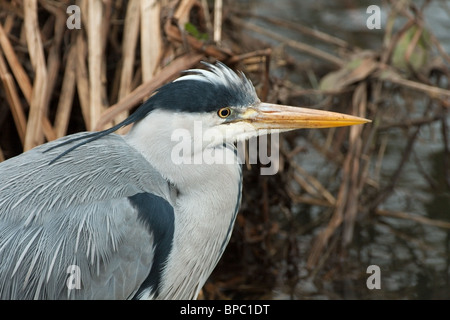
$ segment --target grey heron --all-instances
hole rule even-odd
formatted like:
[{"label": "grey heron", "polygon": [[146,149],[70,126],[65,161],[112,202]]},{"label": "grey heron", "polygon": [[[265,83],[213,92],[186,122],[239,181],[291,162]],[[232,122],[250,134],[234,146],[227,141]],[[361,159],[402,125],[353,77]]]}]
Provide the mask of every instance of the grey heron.
[{"label": "grey heron", "polygon": [[[235,142],[257,135],[267,129],[290,130],[302,128],[321,128],[362,124],[370,120],[343,114],[260,102],[251,81],[241,73],[236,73],[218,61],[215,65],[206,63],[207,69],[191,69],[174,81],[161,87],[128,118],[114,127],[103,131],[78,133],[44,144],[0,164],[0,299],[195,299],[219,260],[229,241],[241,200],[242,175],[239,161],[219,161],[196,163],[174,161],[174,148],[181,142],[173,137],[175,130],[190,134],[187,143],[192,143],[183,156],[194,157],[209,150],[219,159],[233,159],[237,157]],[[214,129],[213,139],[196,135],[196,125],[204,131]],[[116,129],[132,124],[132,129],[125,135],[115,134]]]}]

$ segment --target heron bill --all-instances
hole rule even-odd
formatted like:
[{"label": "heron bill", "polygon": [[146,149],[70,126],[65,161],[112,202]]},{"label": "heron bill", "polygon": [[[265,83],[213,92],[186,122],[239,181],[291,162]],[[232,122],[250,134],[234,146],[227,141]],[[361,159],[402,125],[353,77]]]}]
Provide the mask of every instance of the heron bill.
[{"label": "heron bill", "polygon": [[250,122],[258,129],[272,129],[289,130],[305,128],[325,128],[347,126],[368,123],[372,120],[341,113],[305,108],[266,103],[260,103],[256,105],[249,107],[246,111],[241,114],[240,120]]}]

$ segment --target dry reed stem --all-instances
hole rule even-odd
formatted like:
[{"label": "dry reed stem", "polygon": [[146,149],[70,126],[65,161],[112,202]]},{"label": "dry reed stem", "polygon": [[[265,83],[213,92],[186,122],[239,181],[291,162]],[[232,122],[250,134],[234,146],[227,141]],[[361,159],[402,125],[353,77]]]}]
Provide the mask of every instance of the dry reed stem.
[{"label": "dry reed stem", "polygon": [[52,125],[48,118],[49,117],[42,117],[42,121],[41,125],[42,127],[42,131],[47,141],[51,141],[56,139],[56,134]]},{"label": "dry reed stem", "polygon": [[214,5],[214,22],[213,41],[219,45],[222,39],[222,21],[223,1],[221,0],[215,0]]},{"label": "dry reed stem", "polygon": [[81,32],[79,32],[76,37],[76,43],[75,41],[76,51],[76,76],[77,92],[84,121],[87,128],[90,121],[91,116],[89,111],[90,107],[90,97],[89,80],[88,69],[86,64],[87,50],[87,44],[86,40]]},{"label": "dry reed stem", "polygon": [[162,53],[162,42],[160,22],[161,8],[160,0],[141,0],[141,28],[140,32],[141,38],[141,57],[142,79],[143,82],[150,81],[154,76],[158,68]]},{"label": "dry reed stem", "polygon": [[29,105],[31,102],[32,88],[31,82],[27,74],[23,68],[11,44],[6,32],[0,24],[0,45],[4,53],[5,57],[9,64],[12,72],[26,100]]},{"label": "dry reed stem", "polygon": [[[55,18],[54,28],[54,34],[51,47],[50,47],[47,59],[47,85],[44,100],[45,98],[44,105],[47,106],[50,104],[52,93],[57,82],[61,63],[60,54],[59,55],[62,40],[64,33],[66,20],[66,16],[65,12],[49,3],[41,0],[41,5],[48,11],[53,14]],[[42,128],[46,139],[49,141],[56,139],[57,135],[46,115],[42,119]]]},{"label": "dry reed stem", "polygon": [[24,0],[24,20],[25,32],[31,63],[35,74],[35,78],[33,86],[26,135],[25,134],[24,152],[43,143],[44,139],[42,123],[47,111],[46,98],[48,79],[42,41],[41,37],[39,33],[39,28],[37,12],[37,0]]},{"label": "dry reed stem", "polygon": [[450,90],[445,89],[435,86],[433,86],[418,82],[407,79],[404,78],[397,73],[391,69],[383,71],[376,75],[379,79],[399,85],[407,88],[423,92],[430,96],[431,98],[438,99],[446,108],[450,108]]},{"label": "dry reed stem", "polygon": [[58,75],[60,67],[60,48],[66,25],[66,20],[67,18],[65,12],[60,9],[49,4],[45,1],[42,1],[41,3],[47,11],[51,12],[54,15],[55,19],[53,30],[54,30],[54,35],[52,40],[52,44],[48,52],[47,63],[47,68],[48,80],[47,91],[45,95],[46,100],[44,105],[48,105],[50,101],[51,94],[53,91],[58,78]]},{"label": "dry reed stem", "polygon": [[56,137],[59,138],[65,136],[67,133],[67,129],[69,124],[71,111],[75,92],[76,78],[76,72],[77,50],[76,46],[72,45],[69,50],[67,57],[62,85],[61,92],[58,103],[55,120],[55,125],[54,123]]},{"label": "dry reed stem", "polygon": [[8,34],[10,33],[12,28],[13,28],[14,24],[15,16],[13,15],[8,15],[5,19],[4,27],[4,31]]},{"label": "dry reed stem", "polygon": [[89,121],[86,125],[88,130],[92,130],[100,118],[104,106],[103,104],[102,93],[104,89],[102,82],[102,68],[103,58],[102,60],[103,53],[102,46],[98,44],[103,43],[102,33],[103,5],[102,0],[89,0],[88,11],[88,60],[89,82]]},{"label": "dry reed stem", "polygon": [[5,61],[1,52],[0,53],[0,77],[4,87],[6,95],[6,98],[10,107],[10,108],[19,137],[23,147],[25,138],[26,130],[26,118],[22,104],[19,95],[17,91],[15,82],[13,76],[10,74]]},{"label": "dry reed stem", "polygon": [[208,36],[209,34],[210,36],[213,29],[211,21],[211,17],[209,11],[208,1],[206,0],[200,0],[205,19],[206,28],[208,32]]},{"label": "dry reed stem", "polygon": [[[348,245],[352,240],[354,227],[358,211],[359,196],[365,183],[365,177],[368,175],[362,171],[367,167],[361,165],[362,159],[362,140],[363,126],[352,126],[350,129],[350,139],[349,137],[350,148],[348,154],[351,159],[351,165],[349,175],[349,195],[346,200],[343,229],[343,242],[344,246]],[[353,105],[353,112],[351,113],[362,117],[366,117],[367,99],[367,84],[364,82],[360,82],[357,86],[353,95],[352,103]]]},{"label": "dry reed stem", "polygon": [[191,11],[194,7],[199,6],[199,4],[197,0],[181,0],[177,6],[176,11],[175,11],[173,16],[182,30],[184,30],[185,26],[185,24],[189,22],[190,21],[189,16]]},{"label": "dry reed stem", "polygon": [[[121,66],[120,83],[118,93],[118,100],[120,100],[126,96],[132,89],[131,85],[133,76],[135,57],[135,53],[139,31],[140,1],[138,0],[132,0],[128,2],[125,20],[122,45],[122,59]],[[122,121],[130,114],[126,111],[117,116],[114,120],[116,124]]]}]

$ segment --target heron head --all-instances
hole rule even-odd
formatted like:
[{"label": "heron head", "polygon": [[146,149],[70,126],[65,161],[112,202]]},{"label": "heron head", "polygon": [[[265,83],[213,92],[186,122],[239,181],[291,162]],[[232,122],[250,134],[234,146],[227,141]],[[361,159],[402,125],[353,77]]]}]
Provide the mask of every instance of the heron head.
[{"label": "heron head", "polygon": [[142,106],[140,111],[144,114],[151,114],[153,127],[161,126],[161,130],[169,130],[174,134],[185,132],[192,137],[200,135],[203,142],[202,148],[216,144],[218,145],[228,142],[243,140],[265,133],[269,133],[273,130],[284,131],[305,128],[324,128],[355,125],[371,121],[366,119],[349,115],[307,108],[294,107],[261,102],[256,93],[251,81],[247,79],[243,73],[236,73],[221,62],[214,64],[204,63],[208,69],[195,69],[187,70],[183,76],[157,90],[153,96]]}]

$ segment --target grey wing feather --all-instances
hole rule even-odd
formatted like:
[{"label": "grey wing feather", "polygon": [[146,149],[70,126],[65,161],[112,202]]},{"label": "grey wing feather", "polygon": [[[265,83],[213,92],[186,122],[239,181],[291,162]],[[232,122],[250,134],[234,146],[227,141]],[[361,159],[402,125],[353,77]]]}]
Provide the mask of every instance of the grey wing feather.
[{"label": "grey wing feather", "polygon": [[78,298],[93,299],[118,299],[132,297],[149,273],[153,259],[153,235],[139,218],[136,209],[130,204],[129,197],[142,192],[152,193],[170,202],[170,189],[167,182],[153,169],[145,159],[120,136],[112,134],[77,148],[54,163],[49,164],[66,146],[43,152],[56,143],[64,141],[67,137],[36,148],[0,164],[0,299],[74,299]]}]

